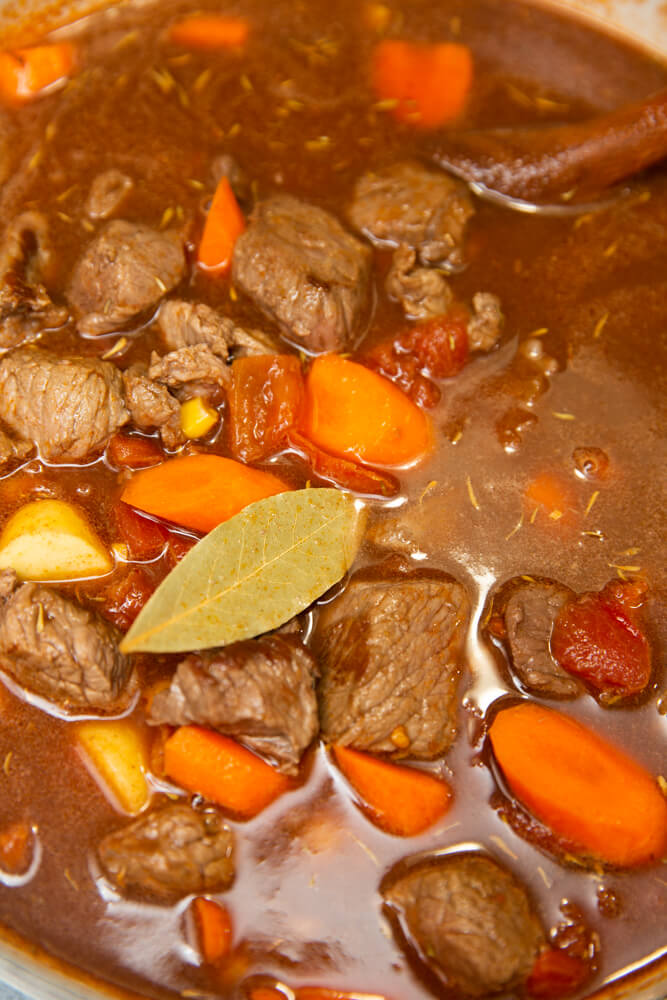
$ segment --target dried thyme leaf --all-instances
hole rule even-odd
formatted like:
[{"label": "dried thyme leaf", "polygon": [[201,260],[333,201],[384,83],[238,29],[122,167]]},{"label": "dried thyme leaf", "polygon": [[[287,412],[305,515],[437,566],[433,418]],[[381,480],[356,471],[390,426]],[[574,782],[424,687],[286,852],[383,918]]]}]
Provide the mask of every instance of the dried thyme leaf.
[{"label": "dried thyme leaf", "polygon": [[122,651],[181,652],[224,645],[272,630],[303,610],[344,575],[356,555],[365,522],[364,509],[348,495],[333,489],[306,489],[276,495],[251,504],[234,517],[215,528],[191,550],[154,593],[121,644]]}]

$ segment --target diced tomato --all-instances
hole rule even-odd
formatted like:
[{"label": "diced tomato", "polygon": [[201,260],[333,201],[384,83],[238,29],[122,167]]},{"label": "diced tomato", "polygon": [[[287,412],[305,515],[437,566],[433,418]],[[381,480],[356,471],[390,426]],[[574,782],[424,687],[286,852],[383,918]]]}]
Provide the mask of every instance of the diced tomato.
[{"label": "diced tomato", "polygon": [[154,465],[164,460],[164,455],[158,443],[155,439],[117,433],[111,438],[107,447],[107,457],[113,467],[138,469]]},{"label": "diced tomato", "polygon": [[197,539],[170,531],[167,546],[167,559],[172,569],[186,555],[197,542]]},{"label": "diced tomato", "polygon": [[105,617],[122,630],[126,631],[132,624],[154,591],[154,585],[142,567],[133,566],[107,586],[104,592],[104,602],[101,606],[101,610]]},{"label": "diced tomato", "polygon": [[304,398],[304,383],[299,358],[289,355],[261,355],[237,359],[232,366],[233,381],[228,396],[230,419],[230,447],[234,457],[244,462],[257,462],[279,451],[287,444],[287,433],[298,421]]},{"label": "diced tomato", "polygon": [[468,357],[469,347],[467,329],[468,315],[462,307],[455,307],[448,314],[415,323],[392,339],[375,346],[360,359],[364,364],[393,381],[420,406],[429,407],[436,405],[440,398],[440,390],[427,376],[434,378],[446,378],[457,374],[463,367]]},{"label": "diced tomato", "polygon": [[556,622],[551,641],[553,655],[565,670],[583,679],[604,694],[625,697],[641,692],[647,685],[651,672],[650,646],[642,628],[639,612],[645,591],[641,585],[619,581],[610,581],[601,592],[584,594],[564,607]]},{"label": "diced tomato", "polygon": [[399,490],[398,480],[392,475],[325,452],[297,431],[291,431],[289,435],[290,443],[307,459],[314,474],[341,487],[358,493],[376,495],[387,497],[395,496]]},{"label": "diced tomato", "polygon": [[526,984],[526,989],[529,995],[540,1000],[550,1000],[566,996],[578,990],[586,981],[590,977],[591,971],[590,965],[583,959],[569,955],[565,951],[557,949],[548,949],[539,955],[534,965]]},{"label": "diced tomato", "polygon": [[126,503],[120,501],[116,504],[115,511],[116,522],[121,539],[128,547],[130,559],[145,561],[157,558],[164,549],[169,535],[166,528],[154,521],[140,514]]}]

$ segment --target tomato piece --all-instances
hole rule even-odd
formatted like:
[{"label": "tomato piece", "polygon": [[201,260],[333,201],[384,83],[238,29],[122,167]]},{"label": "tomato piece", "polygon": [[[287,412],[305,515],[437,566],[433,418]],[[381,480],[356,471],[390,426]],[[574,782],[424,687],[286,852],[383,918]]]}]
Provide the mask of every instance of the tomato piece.
[{"label": "tomato piece", "polygon": [[130,558],[135,560],[146,561],[157,558],[164,549],[169,534],[166,528],[154,521],[140,514],[126,503],[119,501],[115,508],[115,515],[119,533],[128,548]]},{"label": "tomato piece", "polygon": [[234,457],[243,462],[258,462],[286,447],[288,430],[298,422],[304,398],[304,382],[299,359],[291,355],[261,355],[237,359],[232,366],[232,383],[228,396],[230,419],[230,448]]},{"label": "tomato piece", "polygon": [[104,592],[104,602],[101,608],[103,615],[120,629],[126,631],[132,624],[156,588],[142,567],[135,566],[130,568],[126,573],[108,585]]},{"label": "tomato piece", "polygon": [[590,977],[591,969],[588,963],[582,959],[571,955],[560,949],[548,949],[539,955],[534,965],[526,984],[526,989],[529,995],[540,1000],[549,1000],[566,996],[578,990],[586,981]]},{"label": "tomato piece", "polygon": [[619,581],[609,581],[601,592],[584,594],[564,607],[555,623],[551,644],[553,654],[562,667],[570,673],[581,678],[605,695],[626,697],[640,692],[647,686],[651,672],[651,659],[649,643],[642,629],[639,613],[645,591],[641,585]]},{"label": "tomato piece", "polygon": [[172,569],[191,549],[197,543],[198,539],[172,532],[171,531],[169,534],[167,550],[167,559]]},{"label": "tomato piece", "polygon": [[138,469],[157,464],[164,459],[163,451],[155,439],[117,433],[111,438],[107,447],[107,457],[112,466],[119,468],[129,468]]},{"label": "tomato piece", "polygon": [[341,487],[358,493],[376,495],[387,497],[395,496],[399,491],[399,481],[391,474],[370,468],[338,456],[334,456],[322,450],[303,435],[292,430],[289,435],[290,443],[307,459],[314,474]]},{"label": "tomato piece", "polygon": [[467,331],[468,313],[461,307],[454,307],[449,313],[416,323],[392,339],[375,346],[360,359],[364,364],[395,382],[414,402],[423,407],[434,407],[440,399],[440,390],[427,376],[440,379],[456,375],[463,367],[469,354],[469,344]]},{"label": "tomato piece", "polygon": [[25,821],[18,821],[6,827],[0,831],[0,869],[12,875],[22,874],[28,869],[31,860],[33,847],[33,835],[31,827]]}]

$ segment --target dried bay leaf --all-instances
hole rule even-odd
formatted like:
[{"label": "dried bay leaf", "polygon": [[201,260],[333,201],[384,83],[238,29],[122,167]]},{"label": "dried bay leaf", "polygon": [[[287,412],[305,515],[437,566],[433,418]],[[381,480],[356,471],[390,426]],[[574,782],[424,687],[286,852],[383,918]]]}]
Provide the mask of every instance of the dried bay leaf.
[{"label": "dried bay leaf", "polygon": [[365,523],[365,513],[358,501],[335,489],[305,489],[275,495],[253,503],[206,535],[175,567],[151,597],[120,645],[123,652],[182,652],[224,645],[268,632],[298,614],[344,575],[356,555]]}]

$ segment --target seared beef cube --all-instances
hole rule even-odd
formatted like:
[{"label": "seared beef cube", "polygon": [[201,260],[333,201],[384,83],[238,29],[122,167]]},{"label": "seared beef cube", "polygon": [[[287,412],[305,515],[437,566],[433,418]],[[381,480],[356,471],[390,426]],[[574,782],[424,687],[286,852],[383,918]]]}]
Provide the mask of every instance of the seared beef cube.
[{"label": "seared beef cube", "polygon": [[98,857],[105,875],[123,895],[153,898],[161,902],[172,902],[189,894],[221,891],[229,887],[234,880],[234,834],[214,810],[198,811],[183,803],[175,803],[141,817],[132,823],[107,835],[98,845]]},{"label": "seared beef cube", "polygon": [[154,352],[151,357],[151,361],[148,373],[151,379],[161,383],[178,392],[179,399],[200,395],[210,395],[220,389],[226,389],[231,382],[231,371],[229,366],[204,343],[200,343],[193,346],[180,348],[161,357]]},{"label": "seared beef cube", "polygon": [[405,244],[416,251],[419,261],[424,265],[434,264],[454,269],[461,267],[464,261],[462,246],[466,224],[473,213],[472,201],[465,185],[442,172],[427,169],[416,162],[408,161],[363,175],[356,184],[352,203],[349,210],[349,219],[354,227],[375,242],[394,245]]},{"label": "seared beef cube", "polygon": [[576,697],[581,691],[581,685],[557,663],[551,652],[550,641],[555,622],[562,608],[574,595],[570,589],[557,583],[549,581],[521,581],[512,587],[504,612],[504,619],[512,667],[519,679],[529,690],[557,697]]},{"label": "seared beef cube", "polygon": [[322,731],[326,740],[374,752],[390,753],[428,760],[445,753],[456,736],[456,690],[459,677],[459,659],[469,608],[468,599],[462,585],[437,574],[418,574],[400,578],[366,579],[362,574],[352,579],[342,594],[321,610],[313,643],[322,671],[319,693]]},{"label": "seared beef cube", "polygon": [[351,347],[361,312],[366,300],[371,261],[370,251],[343,228],[336,218],[320,208],[286,195],[278,195],[258,204],[252,214],[249,226],[236,243],[233,260],[233,276],[235,284],[251,297],[266,315],[276,321],[286,338],[313,353],[341,350]]},{"label": "seared beef cube", "polygon": [[513,876],[493,860],[481,854],[453,853],[419,864],[394,882],[383,888],[384,900],[397,917],[404,937],[420,958],[444,983],[447,988],[470,997],[484,997],[502,990],[511,990],[526,980],[544,943],[543,931],[523,888]]},{"label": "seared beef cube", "polygon": [[91,242],[76,266],[67,292],[68,298],[80,315],[77,327],[82,334],[99,335],[120,328],[145,311],[154,308],[165,294],[176,286],[185,275],[185,259],[181,238],[174,232],[158,232],[147,226],[122,220],[115,220],[108,223]]},{"label": "seared beef cube", "polygon": [[470,351],[489,351],[498,343],[502,330],[504,319],[498,297],[488,292],[478,292],[472,298],[473,314],[468,323],[468,335]]},{"label": "seared beef cube", "polygon": [[115,213],[133,186],[133,182],[131,178],[117,169],[110,169],[96,176],[93,181],[85,205],[85,212],[93,220],[107,219]]},{"label": "seared beef cube", "polygon": [[180,663],[169,688],[156,694],[150,705],[149,722],[153,724],[165,723],[176,726],[193,723],[207,726],[234,737],[273,762],[285,773],[295,774],[304,751],[318,733],[318,718],[314,684],[316,665],[312,655],[297,639],[273,635],[235,643],[211,653],[191,655]]},{"label": "seared beef cube", "polygon": [[4,235],[2,257],[0,261],[0,348],[9,349],[34,340],[47,330],[58,328],[68,321],[68,311],[66,307],[54,305],[42,281],[42,272],[48,265],[50,258],[48,243],[46,218],[39,212],[29,211],[21,214],[8,228]]},{"label": "seared beef cube", "polygon": [[14,351],[0,359],[0,419],[21,438],[34,441],[45,460],[66,462],[82,459],[102,449],[110,436],[130,420],[123,398],[121,375],[113,364],[96,359],[76,357],[67,358],[25,346]]},{"label": "seared beef cube", "polygon": [[232,349],[236,357],[240,354],[256,354],[277,353],[279,349],[271,338],[259,331],[247,331],[237,326],[230,318],[222,316],[210,307],[202,303],[197,303],[173,299],[163,303],[158,314],[157,323],[166,346],[171,350],[179,350],[186,347],[205,345],[219,358],[226,359]]},{"label": "seared beef cube", "polygon": [[143,365],[134,365],[123,373],[126,403],[133,422],[138,429],[147,431],[158,429],[165,446],[172,449],[183,443],[185,439],[180,425],[180,406],[178,400],[171,395],[163,384],[154,381],[148,376]]},{"label": "seared beef cube", "polygon": [[34,583],[17,584],[14,570],[0,570],[0,666],[25,688],[61,706],[72,709],[115,708],[127,700],[129,682],[132,671],[130,661],[119,652],[118,643],[120,637],[116,630],[95,615],[51,588]]},{"label": "seared beef cube", "polygon": [[453,293],[446,277],[442,272],[432,268],[415,267],[416,252],[408,246],[402,245],[393,254],[392,265],[387,277],[385,285],[388,295],[400,303],[408,317],[416,319],[426,319],[446,314],[453,302]]},{"label": "seared beef cube", "polygon": [[3,474],[22,461],[30,455],[34,449],[31,443],[24,441],[12,439],[0,429],[0,474]]}]

